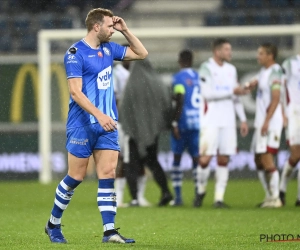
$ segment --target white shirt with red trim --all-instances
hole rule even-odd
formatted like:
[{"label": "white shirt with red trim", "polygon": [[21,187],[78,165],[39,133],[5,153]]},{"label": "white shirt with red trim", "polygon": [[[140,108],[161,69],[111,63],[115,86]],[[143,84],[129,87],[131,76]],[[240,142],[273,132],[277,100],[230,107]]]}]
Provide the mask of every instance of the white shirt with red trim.
[{"label": "white shirt with red trim", "polygon": [[[268,68],[262,67],[258,75],[258,87],[256,97],[256,110],[254,126],[256,128],[260,128],[263,126],[269,106],[271,102],[272,94],[272,89],[274,85],[279,85],[281,89],[283,85],[283,71],[279,64],[274,64]],[[279,103],[269,123],[269,128],[270,130],[274,129],[278,129],[282,127],[283,120],[281,103]]]}]

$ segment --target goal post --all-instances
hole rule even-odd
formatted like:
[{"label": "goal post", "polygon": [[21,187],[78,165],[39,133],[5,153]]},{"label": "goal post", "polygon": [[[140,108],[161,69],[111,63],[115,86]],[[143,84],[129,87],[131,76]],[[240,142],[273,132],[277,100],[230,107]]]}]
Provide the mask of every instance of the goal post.
[{"label": "goal post", "polygon": [[[51,90],[51,76],[50,72],[51,54],[51,41],[68,40],[78,40],[82,38],[86,35],[86,29],[68,29],[66,30],[40,30],[38,33],[38,57],[39,79],[39,125],[38,129],[39,139],[40,168],[39,177],[39,181],[44,184],[50,183],[52,180],[52,169],[50,160],[51,148],[51,100],[50,96]],[[290,35],[294,36],[294,52],[295,54],[300,52],[300,25],[297,24],[293,25],[280,25],[258,26],[232,26],[228,27],[224,26],[220,27],[180,27],[158,28],[132,28],[131,30],[138,38],[143,39],[152,38],[156,39],[163,38],[194,38],[201,37],[205,38],[214,37],[240,37],[263,36],[270,36],[274,35],[279,36],[286,36]],[[117,31],[112,37],[117,40],[124,37]],[[157,46],[163,46],[161,43]]]}]

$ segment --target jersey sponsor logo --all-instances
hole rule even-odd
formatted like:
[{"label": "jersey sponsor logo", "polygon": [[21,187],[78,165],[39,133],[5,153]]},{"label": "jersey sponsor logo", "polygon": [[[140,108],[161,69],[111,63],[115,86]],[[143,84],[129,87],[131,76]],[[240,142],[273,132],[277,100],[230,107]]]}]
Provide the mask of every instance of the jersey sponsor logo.
[{"label": "jersey sponsor logo", "polygon": [[67,64],[72,63],[78,63],[76,59],[76,56],[72,54],[73,55],[69,55],[67,59],[68,59]]},{"label": "jersey sponsor logo", "polygon": [[96,56],[94,55],[88,55],[89,58],[94,57]]},{"label": "jersey sponsor logo", "polygon": [[70,141],[71,144],[82,145],[86,145],[88,141],[88,139],[82,138],[84,139],[72,137]]},{"label": "jersey sponsor logo", "polygon": [[101,71],[98,75],[97,81],[98,87],[98,89],[106,89],[110,87],[110,83],[112,74],[112,69],[110,65],[109,67],[108,67]]},{"label": "jersey sponsor logo", "polygon": [[76,57],[73,55],[69,55],[68,58],[68,60],[74,60]]},{"label": "jersey sponsor logo", "polygon": [[108,48],[104,47],[103,50],[106,55],[110,56],[110,50]]}]

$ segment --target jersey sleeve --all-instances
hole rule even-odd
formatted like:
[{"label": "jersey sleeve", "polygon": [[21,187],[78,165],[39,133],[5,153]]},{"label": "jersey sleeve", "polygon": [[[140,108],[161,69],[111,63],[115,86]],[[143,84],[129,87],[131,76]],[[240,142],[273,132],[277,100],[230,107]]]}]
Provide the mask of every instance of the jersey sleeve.
[{"label": "jersey sleeve", "polygon": [[181,83],[181,80],[174,76],[172,80],[172,84],[173,94],[180,94],[184,95],[185,93],[185,87],[183,83]]},{"label": "jersey sleeve", "polygon": [[120,61],[124,59],[127,49],[127,46],[122,46],[116,43],[112,42],[110,42],[111,47],[112,51],[112,55],[114,60]]},{"label": "jersey sleeve", "polygon": [[279,89],[280,91],[282,83],[283,79],[283,72],[281,68],[281,67],[277,68],[273,68],[271,73],[270,76],[269,80],[269,84],[272,90]]},{"label": "jersey sleeve", "polygon": [[289,78],[289,77],[291,73],[291,63],[290,59],[287,59],[283,62],[282,67],[284,71],[284,74],[286,79]]},{"label": "jersey sleeve", "polygon": [[77,51],[75,54],[68,52],[65,55],[64,59],[64,63],[66,71],[67,79],[72,78],[82,78],[83,59],[79,52]]}]

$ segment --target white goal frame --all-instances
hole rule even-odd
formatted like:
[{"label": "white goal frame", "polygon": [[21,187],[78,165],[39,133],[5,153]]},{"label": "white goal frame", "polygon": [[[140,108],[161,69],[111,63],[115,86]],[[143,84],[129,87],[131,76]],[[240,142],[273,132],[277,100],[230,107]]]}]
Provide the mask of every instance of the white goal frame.
[{"label": "white goal frame", "polygon": [[[86,34],[86,29],[69,29],[65,30],[40,30],[38,33],[38,57],[39,79],[39,108],[40,112],[39,117],[39,126],[38,130],[39,136],[39,142],[40,166],[39,181],[44,184],[49,184],[52,180],[52,171],[50,157],[52,147],[51,142],[51,88],[51,77],[50,70],[51,56],[50,45],[51,41],[64,40],[74,40],[83,38]],[[294,44],[294,52],[295,54],[300,52],[300,25],[294,24],[296,25],[279,25],[257,26],[232,26],[228,27],[224,26],[220,27],[180,27],[158,28],[132,28],[131,30],[137,37],[142,39],[149,38],[183,38],[206,37],[238,37],[283,35],[282,36],[292,35],[295,37]],[[113,37],[117,39],[123,37],[119,32],[116,32]]]}]

